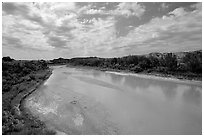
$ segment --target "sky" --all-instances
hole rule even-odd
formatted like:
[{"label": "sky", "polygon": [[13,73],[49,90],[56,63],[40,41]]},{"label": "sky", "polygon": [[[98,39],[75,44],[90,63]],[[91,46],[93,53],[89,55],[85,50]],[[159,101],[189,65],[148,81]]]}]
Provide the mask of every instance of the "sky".
[{"label": "sky", "polygon": [[52,59],[62,57],[62,58],[83,57],[91,56],[104,57],[118,57],[130,55],[136,55],[147,54],[153,52],[175,52],[201,50],[202,48],[202,3],[176,2],[177,3],[147,2],[134,2],[130,3],[126,2],[87,2],[75,3],[71,2],[59,3],[55,2],[45,3],[39,3],[31,2],[25,3],[7,2],[2,3],[2,56],[9,56],[16,59]]}]

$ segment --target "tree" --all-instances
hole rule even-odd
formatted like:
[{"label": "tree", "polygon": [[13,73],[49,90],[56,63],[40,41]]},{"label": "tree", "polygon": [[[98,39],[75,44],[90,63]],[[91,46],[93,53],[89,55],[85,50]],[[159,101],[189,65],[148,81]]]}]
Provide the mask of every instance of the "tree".
[{"label": "tree", "polygon": [[202,54],[200,53],[187,53],[187,54],[183,59],[184,62],[187,66],[187,70],[195,73],[202,73]]},{"label": "tree", "polygon": [[3,57],[2,60],[8,62],[15,60],[13,59],[8,56],[7,57]]},{"label": "tree", "polygon": [[117,58],[112,58],[111,60],[111,64],[116,64],[117,62]]},{"label": "tree", "polygon": [[136,56],[128,56],[125,58],[126,60],[127,65],[133,64],[136,65],[138,64],[138,57]]},{"label": "tree", "polygon": [[175,55],[171,53],[167,53],[164,57],[165,65],[168,69],[172,71],[176,70],[177,66],[177,60],[176,55]]},{"label": "tree", "polygon": [[150,64],[151,62],[151,67],[158,67],[160,65],[159,60],[158,58],[153,56],[149,56]]},{"label": "tree", "polygon": [[139,64],[138,64],[141,68],[146,70],[147,69],[151,68],[151,63],[149,59],[150,58],[148,58],[144,56],[140,56],[139,59]]}]

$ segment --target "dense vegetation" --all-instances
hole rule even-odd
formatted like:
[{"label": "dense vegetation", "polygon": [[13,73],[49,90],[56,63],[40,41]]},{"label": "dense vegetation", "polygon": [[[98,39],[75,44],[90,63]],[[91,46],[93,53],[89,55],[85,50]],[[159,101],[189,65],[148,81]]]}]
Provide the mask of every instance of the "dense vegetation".
[{"label": "dense vegetation", "polygon": [[63,65],[69,63],[69,59],[57,58],[59,59],[54,59],[46,62],[49,64],[54,65]]},{"label": "dense vegetation", "polygon": [[42,122],[35,118],[24,108],[22,104],[24,98],[37,88],[44,80],[48,78],[51,73],[45,61],[41,60],[37,61],[17,61],[8,57],[3,57],[2,60],[2,134],[54,134],[54,132],[53,131],[49,131]]},{"label": "dense vegetation", "polygon": [[117,58],[99,58],[95,57],[81,58],[73,58],[69,60],[69,63],[73,65],[78,65],[95,67],[99,68],[103,70],[120,70],[118,71],[124,70],[132,72],[139,73],[159,74],[163,76],[174,76],[178,78],[191,79],[197,79],[201,80],[202,76],[202,51],[200,50],[198,51],[189,52],[169,53],[151,53],[147,55],[133,55]]}]

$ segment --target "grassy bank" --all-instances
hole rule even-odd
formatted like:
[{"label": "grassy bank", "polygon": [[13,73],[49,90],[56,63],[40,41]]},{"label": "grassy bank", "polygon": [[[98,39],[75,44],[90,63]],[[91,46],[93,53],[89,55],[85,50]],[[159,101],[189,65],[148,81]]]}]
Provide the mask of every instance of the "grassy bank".
[{"label": "grassy bank", "polygon": [[27,134],[25,135],[32,134],[41,134],[39,135],[48,134],[55,134],[55,132],[51,130],[47,129],[47,128],[43,122],[42,122],[38,119],[32,116],[32,114],[24,107],[23,103],[24,99],[34,91],[47,79],[48,79],[52,72],[51,71],[47,66],[45,62],[41,61],[15,61],[17,60],[4,61],[3,59],[2,64],[2,100],[2,134],[5,135],[12,135],[20,134],[18,135]]}]

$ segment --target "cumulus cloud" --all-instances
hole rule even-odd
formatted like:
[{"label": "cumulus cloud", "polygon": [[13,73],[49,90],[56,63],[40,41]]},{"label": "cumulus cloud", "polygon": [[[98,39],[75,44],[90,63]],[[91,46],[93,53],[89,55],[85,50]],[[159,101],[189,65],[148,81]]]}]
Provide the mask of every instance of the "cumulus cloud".
[{"label": "cumulus cloud", "polygon": [[183,9],[185,8],[178,8],[169,13],[171,15],[177,16],[177,17],[179,16],[183,16],[188,13]]}]

